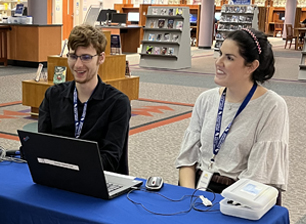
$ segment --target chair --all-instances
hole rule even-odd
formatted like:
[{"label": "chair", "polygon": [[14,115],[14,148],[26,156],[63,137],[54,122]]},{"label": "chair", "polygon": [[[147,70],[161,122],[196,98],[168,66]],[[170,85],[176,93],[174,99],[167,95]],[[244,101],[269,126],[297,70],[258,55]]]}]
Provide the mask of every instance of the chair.
[{"label": "chair", "polygon": [[297,49],[297,36],[294,36],[292,24],[285,24],[286,28],[286,33],[285,48],[284,46],[285,50],[288,42],[289,40],[290,42],[289,49],[291,49],[292,40],[294,39],[295,41],[295,49]]},{"label": "chair", "polygon": [[116,172],[117,173],[123,174],[125,175],[129,175],[128,158],[128,144],[129,132],[129,128],[128,128],[124,144],[122,153],[121,158],[119,162],[119,166]]},{"label": "chair", "polygon": [[276,37],[277,33],[280,32],[281,32],[281,36],[283,33],[283,24],[281,23],[275,23],[274,28],[273,37]]}]

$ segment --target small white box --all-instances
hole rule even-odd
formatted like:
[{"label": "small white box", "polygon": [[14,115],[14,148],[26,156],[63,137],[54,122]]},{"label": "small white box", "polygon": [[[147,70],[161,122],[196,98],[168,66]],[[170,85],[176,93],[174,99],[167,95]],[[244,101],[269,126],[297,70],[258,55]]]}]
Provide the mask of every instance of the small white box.
[{"label": "small white box", "polygon": [[278,190],[276,188],[254,181],[247,179],[241,179],[223,190],[221,194],[224,198],[224,199],[220,201],[220,210],[223,214],[252,220],[258,220],[275,205],[278,194]]}]

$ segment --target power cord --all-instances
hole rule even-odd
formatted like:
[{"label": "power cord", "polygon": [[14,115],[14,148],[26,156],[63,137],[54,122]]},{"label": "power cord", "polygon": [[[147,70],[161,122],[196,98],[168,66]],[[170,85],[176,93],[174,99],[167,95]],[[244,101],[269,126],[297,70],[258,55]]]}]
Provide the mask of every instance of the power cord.
[{"label": "power cord", "polygon": [[[188,213],[193,209],[200,212],[207,212],[220,211],[218,210],[211,210],[217,203],[212,204],[212,206],[211,206],[206,209],[201,209],[197,207],[200,203],[203,207],[204,205],[204,204],[196,201],[203,195],[195,195],[196,192],[202,189],[195,189],[192,195],[185,195],[179,199],[172,199],[161,194],[157,192],[149,191],[144,188],[139,187],[141,188],[134,188],[130,190],[127,194],[127,199],[133,203],[137,205],[140,205],[143,209],[152,214],[164,216],[172,216],[185,213]],[[142,191],[144,192],[156,194],[170,201],[175,202],[179,202],[188,197],[190,197],[190,204],[189,209],[186,210],[173,213],[161,213],[152,211],[145,207],[142,203],[134,201],[135,200],[131,199],[130,194],[137,190]],[[214,192],[211,190],[207,188],[206,190],[212,192],[213,194],[213,199],[210,201],[212,202],[214,201],[216,197]]]},{"label": "power cord", "polygon": [[6,161],[11,162],[21,163],[25,163],[27,162],[26,160],[11,156],[7,156],[6,151],[4,147],[0,145],[0,162]]}]

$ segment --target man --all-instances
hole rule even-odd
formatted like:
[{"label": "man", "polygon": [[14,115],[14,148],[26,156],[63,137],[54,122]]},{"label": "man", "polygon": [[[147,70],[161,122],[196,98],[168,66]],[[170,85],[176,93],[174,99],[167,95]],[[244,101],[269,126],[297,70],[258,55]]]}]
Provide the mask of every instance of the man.
[{"label": "man", "polygon": [[131,110],[129,99],[126,95],[113,87],[102,82],[101,78],[97,74],[99,65],[104,63],[105,57],[105,49],[107,41],[102,31],[89,25],[81,25],[73,28],[68,39],[68,53],[67,55],[68,65],[74,77],[74,81],[59,84],[51,87],[46,91],[44,100],[40,106],[39,110],[38,131],[47,133],[90,140],[98,142],[103,165],[104,169],[110,171],[124,173],[128,172],[122,169],[120,162],[127,140]]}]

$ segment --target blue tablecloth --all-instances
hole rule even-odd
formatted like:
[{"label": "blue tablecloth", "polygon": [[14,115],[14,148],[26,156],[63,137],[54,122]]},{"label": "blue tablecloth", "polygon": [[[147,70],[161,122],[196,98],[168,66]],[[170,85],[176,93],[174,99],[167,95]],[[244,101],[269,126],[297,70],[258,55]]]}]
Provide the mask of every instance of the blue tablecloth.
[{"label": "blue tablecloth", "polygon": [[[170,216],[162,216],[152,214],[146,211],[139,205],[134,204],[127,199],[126,194],[111,200],[104,200],[35,184],[33,182],[27,165],[5,162],[1,162],[0,167],[0,223],[10,224],[11,223],[20,223],[24,224],[33,223],[53,224],[58,223],[84,224],[99,223],[159,223],[189,223],[222,224],[233,223],[237,224],[242,223],[246,224],[250,223],[275,224],[289,224],[289,216],[287,208],[275,206],[258,221],[252,221],[224,215],[220,212],[218,203],[213,207],[212,212],[200,212],[193,210],[187,213]],[[129,194],[132,199],[143,204],[147,208],[158,213],[173,213],[188,210],[190,203],[189,197],[179,202],[171,202],[156,194],[139,191],[136,191]],[[173,199],[178,199],[185,195],[191,195],[194,190],[167,184],[166,183],[159,193]],[[214,195],[208,192],[202,193],[208,198],[212,199]],[[222,195],[216,195],[216,203],[222,199]]]}]

